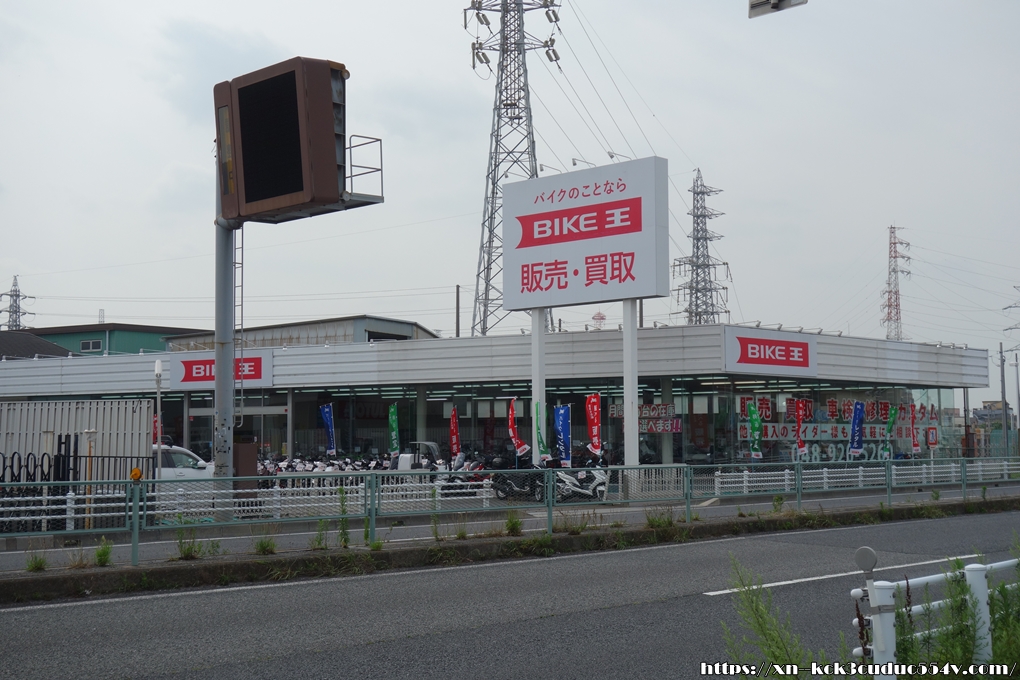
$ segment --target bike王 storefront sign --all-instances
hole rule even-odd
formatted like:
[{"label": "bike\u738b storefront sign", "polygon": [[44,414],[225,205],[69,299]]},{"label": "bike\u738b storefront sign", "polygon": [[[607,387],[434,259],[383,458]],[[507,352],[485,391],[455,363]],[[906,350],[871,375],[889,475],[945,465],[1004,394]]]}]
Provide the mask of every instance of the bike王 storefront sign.
[{"label": "bike\u738b storefront sign", "polygon": [[[171,354],[169,359],[163,359],[164,367],[169,369],[168,389],[191,391],[213,389],[215,384],[215,360],[213,352],[181,352]],[[273,355],[270,349],[246,350],[243,356],[234,357],[234,377],[240,387],[242,383],[246,387],[273,387]]]},{"label": "bike\u738b storefront sign", "polygon": [[818,373],[817,366],[816,341],[812,335],[726,326],[724,339],[726,371],[730,373],[748,373],[768,375],[799,376],[815,377]]}]

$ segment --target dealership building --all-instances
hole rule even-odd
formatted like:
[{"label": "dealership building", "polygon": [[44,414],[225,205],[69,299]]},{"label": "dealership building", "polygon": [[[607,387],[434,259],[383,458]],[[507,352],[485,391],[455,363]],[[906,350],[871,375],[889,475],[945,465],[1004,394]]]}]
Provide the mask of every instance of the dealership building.
[{"label": "dealership building", "polygon": [[[945,344],[926,344],[722,324],[638,329],[640,462],[740,462],[749,456],[748,404],[754,403],[763,421],[764,461],[789,460],[796,446],[795,399],[809,400],[799,431],[813,461],[841,460],[845,455],[854,401],[865,403],[865,457],[875,457],[891,407],[899,408],[892,441],[895,453],[911,451],[911,410],[914,432],[925,456],[959,455],[962,433],[949,414],[959,407],[954,390],[989,386],[987,351]],[[401,446],[423,440],[448,444],[450,412],[456,405],[462,439],[472,450],[506,450],[508,402],[514,398],[519,430],[527,441],[536,409],[530,402],[531,338],[517,334],[439,339],[418,324],[376,317],[350,317],[245,330],[246,348],[237,358],[239,412],[234,441],[255,444],[261,456],[317,457],[325,453],[326,437],[319,406],[332,402],[338,446],[348,455],[386,453],[388,406],[397,403]],[[211,333],[165,337],[163,352],[1,360],[0,401],[155,397],[154,363],[161,360],[164,430],[176,443],[210,457],[213,434],[213,353],[206,348]],[[602,397],[602,435],[610,461],[622,463],[623,332],[603,331],[550,333],[546,340],[547,406],[571,404],[574,444],[586,443],[584,397],[597,391]]]}]

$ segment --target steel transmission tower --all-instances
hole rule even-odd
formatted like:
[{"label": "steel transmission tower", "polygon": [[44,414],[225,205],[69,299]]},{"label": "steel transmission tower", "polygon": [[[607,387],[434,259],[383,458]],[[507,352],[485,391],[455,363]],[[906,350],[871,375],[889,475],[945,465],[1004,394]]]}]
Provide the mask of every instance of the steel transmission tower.
[{"label": "steel transmission tower", "polygon": [[686,300],[688,305],[681,311],[686,315],[688,325],[712,324],[719,323],[722,314],[730,315],[726,305],[728,298],[728,289],[717,281],[716,267],[725,267],[727,281],[730,277],[728,264],[711,256],[709,252],[709,243],[723,237],[707,229],[707,221],[723,214],[706,206],[705,197],[722,192],[718,189],[704,185],[701,170],[697,168],[693,186],[689,190],[693,195],[693,208],[687,213],[693,217],[693,227],[691,235],[692,247],[692,256],[675,259],[673,267],[674,276],[688,279],[675,290],[678,304]]},{"label": "steel transmission tower", "polygon": [[[478,36],[472,44],[473,68],[482,65],[492,70],[487,52],[498,52],[495,95],[490,142],[472,324],[472,335],[484,335],[509,314],[503,310],[502,273],[502,182],[510,178],[525,179],[538,177],[525,52],[543,48],[549,61],[558,61],[558,56],[553,47],[554,39],[538,40],[524,31],[524,14],[530,10],[545,9],[546,19],[555,26],[559,19],[556,9],[560,2],[553,0],[473,0],[465,12],[465,29],[472,12],[477,29],[487,28],[491,34],[483,39]],[[498,34],[492,31],[487,13],[499,14],[500,28]],[[547,312],[547,327],[552,325],[552,314]]]},{"label": "steel transmission tower", "polygon": [[884,300],[880,308],[885,314],[881,323],[886,326],[888,340],[905,340],[902,331],[899,280],[900,273],[908,277],[911,273],[900,265],[900,260],[910,262],[910,257],[900,251],[900,247],[907,249],[910,244],[898,237],[897,232],[901,227],[889,226],[889,232],[888,273],[887,284],[883,292]]},{"label": "steel transmission tower", "polygon": [[23,317],[35,315],[33,313],[24,311],[21,303],[26,300],[33,299],[35,297],[23,295],[20,290],[16,274],[13,279],[12,287],[10,291],[5,293],[0,293],[0,302],[6,297],[10,301],[6,308],[0,309],[0,313],[7,313],[7,323],[0,323],[0,327],[6,327],[7,330],[21,330],[27,327],[23,322]]}]

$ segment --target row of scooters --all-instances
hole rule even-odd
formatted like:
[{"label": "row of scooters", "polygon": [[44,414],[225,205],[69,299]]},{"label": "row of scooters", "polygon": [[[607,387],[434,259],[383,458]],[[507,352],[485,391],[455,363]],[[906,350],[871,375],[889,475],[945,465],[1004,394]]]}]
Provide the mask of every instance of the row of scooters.
[{"label": "row of scooters", "polygon": [[[479,453],[461,453],[450,466],[445,459],[423,458],[420,470],[435,473],[429,476],[429,482],[438,484],[442,497],[462,497],[479,495],[486,480],[490,481],[494,495],[501,500],[517,500],[523,502],[544,503],[546,494],[545,469],[555,469],[556,502],[587,500],[605,501],[610,477],[600,456],[593,456],[580,468],[563,467],[560,460],[553,458],[534,466],[530,454],[484,456]],[[261,476],[274,476],[285,474],[381,471],[397,471],[396,458],[388,462],[379,457],[353,459],[349,458],[323,461],[304,461],[298,458],[288,461],[259,461],[257,473]]]}]

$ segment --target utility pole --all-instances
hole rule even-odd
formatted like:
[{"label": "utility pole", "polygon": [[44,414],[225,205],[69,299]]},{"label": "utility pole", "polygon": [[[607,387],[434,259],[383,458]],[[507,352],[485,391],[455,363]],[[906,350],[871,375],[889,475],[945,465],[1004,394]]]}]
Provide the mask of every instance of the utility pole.
[{"label": "utility pole", "polygon": [[[472,0],[470,7],[464,10],[464,25],[467,30],[469,18],[475,21],[476,38],[472,45],[472,64],[474,69],[480,65],[492,70],[487,52],[498,52],[495,94],[481,231],[471,335],[485,335],[510,313],[503,310],[502,273],[502,182],[507,181],[536,178],[538,174],[525,53],[530,50],[544,49],[550,62],[559,61],[552,36],[543,42],[524,31],[524,14],[529,11],[543,9],[554,30],[558,22],[558,0]],[[500,23],[499,33],[493,32],[488,13],[498,14]],[[545,328],[552,330],[552,314],[546,310]],[[484,28],[490,34],[484,38],[478,35]]]},{"label": "utility pole", "polygon": [[1000,342],[999,353],[999,361],[1001,385],[1001,418],[1004,449],[1004,455],[1008,457],[1010,448],[1009,441],[1008,405],[1006,400],[1005,381],[1005,360],[1003,350],[1003,343]]},{"label": "utility pole", "polygon": [[24,324],[23,319],[26,316],[35,316],[30,312],[25,312],[21,303],[27,300],[35,300],[34,296],[27,296],[21,293],[18,282],[18,278],[16,274],[13,279],[12,287],[10,291],[5,293],[0,293],[0,302],[6,297],[10,301],[6,308],[0,309],[0,313],[7,313],[7,322],[4,324],[0,323],[0,328],[6,327],[6,329],[15,331],[27,328]]},{"label": "utility pole", "polygon": [[693,228],[691,234],[692,256],[674,259],[673,269],[674,277],[687,277],[687,281],[675,289],[678,304],[687,299],[687,305],[682,311],[686,316],[688,325],[714,324],[720,322],[720,317],[725,313],[729,318],[729,311],[726,307],[728,289],[717,281],[716,268],[721,266],[726,268],[726,279],[730,279],[729,264],[711,256],[709,252],[709,243],[723,237],[707,229],[707,221],[724,214],[706,206],[705,197],[719,193],[723,190],[704,185],[700,167],[696,172],[693,185],[689,190],[693,195],[693,208],[687,213],[693,217]]},{"label": "utility pole", "polygon": [[882,324],[886,326],[888,340],[905,340],[902,331],[899,283],[900,273],[908,277],[911,273],[899,265],[900,259],[909,263],[911,258],[899,250],[901,246],[906,250],[911,245],[897,236],[897,231],[903,227],[889,226],[888,272],[886,288],[883,292],[885,298],[880,308],[886,313],[882,320]]}]

